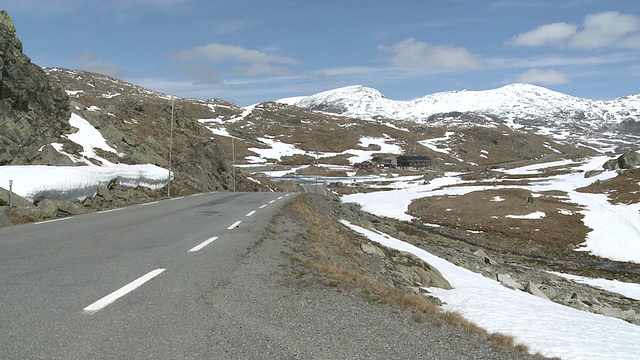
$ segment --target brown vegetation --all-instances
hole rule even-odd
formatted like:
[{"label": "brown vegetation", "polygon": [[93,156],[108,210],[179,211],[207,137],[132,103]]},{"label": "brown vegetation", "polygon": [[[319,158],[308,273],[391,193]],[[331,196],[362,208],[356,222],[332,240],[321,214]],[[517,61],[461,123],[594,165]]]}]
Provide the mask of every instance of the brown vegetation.
[{"label": "brown vegetation", "polygon": [[516,344],[512,336],[495,333],[489,333],[484,329],[468,321],[458,313],[443,310],[428,297],[392,286],[371,269],[370,259],[359,246],[367,240],[341,225],[338,220],[322,210],[327,207],[321,205],[326,199],[310,195],[301,195],[289,204],[274,218],[274,222],[284,222],[296,224],[303,232],[297,239],[295,248],[285,255],[291,260],[294,275],[298,278],[319,277],[321,281],[313,283],[329,287],[357,291],[369,301],[385,304],[416,313],[412,318],[418,323],[423,323],[423,316],[435,316],[436,325],[440,322],[456,326],[489,339],[497,349],[509,347],[525,353],[529,350],[525,345]]}]

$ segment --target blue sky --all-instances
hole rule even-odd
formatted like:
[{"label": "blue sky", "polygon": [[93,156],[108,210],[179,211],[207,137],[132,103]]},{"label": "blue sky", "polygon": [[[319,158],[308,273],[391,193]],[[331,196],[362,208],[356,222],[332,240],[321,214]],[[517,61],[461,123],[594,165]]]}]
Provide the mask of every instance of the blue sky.
[{"label": "blue sky", "polygon": [[349,85],[362,85],[377,88],[390,99],[406,100],[436,92],[461,89],[478,90],[494,88],[513,82],[532,83],[572,95],[597,99],[607,99],[640,93],[640,0],[439,0],[317,0],[212,0],[3,0],[0,9],[7,10],[13,19],[26,54],[38,65],[88,70],[109,75],[162,92],[203,99],[219,98],[243,105],[318,92]]}]

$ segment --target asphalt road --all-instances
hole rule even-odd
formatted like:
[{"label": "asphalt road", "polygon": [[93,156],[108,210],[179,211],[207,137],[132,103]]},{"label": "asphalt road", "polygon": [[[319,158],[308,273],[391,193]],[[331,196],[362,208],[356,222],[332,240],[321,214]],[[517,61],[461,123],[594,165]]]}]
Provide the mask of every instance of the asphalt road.
[{"label": "asphalt road", "polygon": [[294,196],[274,193],[209,193],[50,221],[0,229],[0,359],[8,359],[183,358],[198,358],[206,351],[205,346],[216,318],[207,315],[207,309],[199,297],[233,281],[240,259],[257,241],[277,209]]}]

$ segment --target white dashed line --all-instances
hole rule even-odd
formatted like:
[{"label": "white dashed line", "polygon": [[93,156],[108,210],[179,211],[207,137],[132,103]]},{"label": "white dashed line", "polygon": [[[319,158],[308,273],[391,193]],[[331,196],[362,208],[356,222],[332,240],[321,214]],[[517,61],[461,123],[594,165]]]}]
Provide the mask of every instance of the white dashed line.
[{"label": "white dashed line", "polygon": [[279,200],[283,198],[285,196],[281,196],[277,198]]},{"label": "white dashed line", "polygon": [[269,204],[271,204],[275,202],[276,200],[275,199],[270,201],[269,200]]},{"label": "white dashed line", "polygon": [[262,205],[258,208],[262,209],[266,207],[268,205],[266,204]]},{"label": "white dashed line", "polygon": [[97,214],[101,214],[123,210],[123,208],[119,208],[115,209],[105,210],[97,212]]},{"label": "white dashed line", "polygon": [[237,227],[242,221],[237,221],[233,224],[226,229],[231,230]]},{"label": "white dashed line", "polygon": [[138,205],[140,206],[145,206],[159,203],[161,201],[155,201],[151,202]]},{"label": "white dashed line", "polygon": [[88,306],[83,309],[85,313],[91,314],[96,312],[102,309],[112,303],[119,298],[125,295],[134,290],[146,282],[150,280],[164,271],[166,269],[157,269],[137,279],[112,293],[104,297]]},{"label": "white dashed line", "polygon": [[217,237],[213,237],[209,239],[200,244],[189,250],[189,252],[196,252],[203,248],[209,244],[219,238]]},{"label": "white dashed line", "polygon": [[255,209],[254,211],[249,212],[246,216],[247,217],[249,217],[256,213]]},{"label": "white dashed line", "polygon": [[55,222],[72,219],[74,217],[64,217],[66,218],[61,218],[49,220],[37,222],[33,224],[37,225],[49,223]]}]

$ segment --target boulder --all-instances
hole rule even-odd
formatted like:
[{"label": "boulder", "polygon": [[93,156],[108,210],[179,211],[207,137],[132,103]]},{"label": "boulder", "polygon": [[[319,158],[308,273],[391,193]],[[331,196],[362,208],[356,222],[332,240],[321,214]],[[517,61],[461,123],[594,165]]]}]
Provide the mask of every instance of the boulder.
[{"label": "boulder", "polygon": [[451,285],[438,270],[418,257],[408,252],[399,252],[399,254],[390,259],[389,267],[406,280],[413,286],[430,287],[436,287],[446,289],[452,289]]},{"label": "boulder", "polygon": [[39,209],[40,209],[42,217],[43,218],[54,218],[57,216],[58,212],[58,208],[54,200],[45,199],[37,203],[38,210]]},{"label": "boulder", "polygon": [[542,298],[548,300],[550,300],[548,296],[541,290],[539,285],[530,281],[529,281],[525,289],[527,292],[531,294]]},{"label": "boulder", "polygon": [[78,215],[84,213],[85,211],[82,206],[76,203],[66,200],[56,200],[55,203],[58,209],[58,213],[62,215]]},{"label": "boulder", "polygon": [[637,167],[640,165],[640,153],[636,152],[637,151],[633,151],[624,154],[620,156],[616,159],[609,160],[603,164],[603,168],[606,170],[629,169]]},{"label": "boulder", "polygon": [[362,243],[361,248],[364,252],[372,255],[376,255],[382,258],[385,258],[386,256],[383,250],[376,246],[368,243]]},{"label": "boulder", "polygon": [[524,290],[524,288],[521,284],[516,281],[512,279],[510,275],[505,273],[501,273],[503,274],[497,274],[496,277],[499,282],[503,285],[510,288],[520,290]]},{"label": "boulder", "polygon": [[42,220],[42,215],[41,210],[32,205],[27,207],[21,207],[5,208],[6,215],[12,218],[16,218],[23,222],[33,222]]},{"label": "boulder", "polygon": [[483,264],[488,265],[494,265],[496,264],[481,248],[473,253],[476,257],[480,259]]}]

